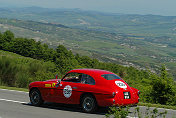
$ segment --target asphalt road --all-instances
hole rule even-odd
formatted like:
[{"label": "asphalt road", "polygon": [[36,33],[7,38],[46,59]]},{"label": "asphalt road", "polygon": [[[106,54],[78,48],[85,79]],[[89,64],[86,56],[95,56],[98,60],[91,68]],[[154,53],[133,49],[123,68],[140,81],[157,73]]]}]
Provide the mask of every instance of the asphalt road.
[{"label": "asphalt road", "polygon": [[[21,92],[17,91],[0,89],[0,118],[105,118],[105,114],[107,113],[107,110],[102,108],[103,109],[99,109],[96,113],[92,114],[88,113],[83,113],[80,107],[78,106],[72,105],[68,105],[52,103],[46,103],[40,107],[36,107],[31,105],[29,101],[28,93],[26,92]],[[167,115],[168,118],[172,118],[172,117],[176,118],[176,110],[167,110],[168,114]],[[146,111],[146,107],[140,107],[140,109],[143,115]],[[133,112],[129,116],[129,118],[131,117],[135,117]],[[159,109],[158,108],[159,112],[165,111],[165,109]],[[135,107],[134,107],[130,109],[130,111],[134,111]]]}]

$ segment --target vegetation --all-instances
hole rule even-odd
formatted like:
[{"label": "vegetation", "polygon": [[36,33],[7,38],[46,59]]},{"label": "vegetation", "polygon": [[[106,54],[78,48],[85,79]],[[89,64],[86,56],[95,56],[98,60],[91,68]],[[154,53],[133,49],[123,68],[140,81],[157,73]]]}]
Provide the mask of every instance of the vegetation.
[{"label": "vegetation", "polygon": [[138,89],[142,92],[140,97],[142,102],[157,103],[168,105],[176,105],[176,84],[173,79],[167,72],[165,66],[162,66],[160,70],[160,75],[158,75],[149,71],[139,70],[133,67],[125,67],[117,64],[111,63],[101,62],[96,59],[92,59],[86,56],[81,56],[78,54],[74,55],[71,51],[66,49],[63,45],[59,45],[56,49],[49,48],[46,44],[42,44],[32,39],[20,38],[15,38],[11,31],[7,31],[0,34],[0,50],[1,48],[0,55],[0,81],[1,85],[13,86],[18,87],[22,87],[26,88],[29,83],[33,81],[40,81],[49,79],[54,78],[55,73],[59,73],[60,77],[64,75],[68,71],[72,69],[79,68],[94,68],[108,70],[113,72],[121,76],[129,85]]},{"label": "vegetation", "polygon": [[[29,18],[27,21],[12,19],[0,19],[0,31],[4,32],[8,29],[14,32],[17,37],[23,37],[32,38],[43,43],[47,43],[50,47],[55,48],[59,45],[64,45],[67,49],[71,49],[75,55],[76,53],[87,56],[98,59],[105,62],[111,62],[116,63],[127,66],[132,66],[138,68],[148,68],[153,70],[159,74],[159,65],[165,64],[169,70],[169,71],[176,79],[176,57],[175,53],[176,51],[175,44],[176,46],[175,38],[175,28],[174,17],[170,17],[150,16],[139,16],[134,15],[130,16],[126,15],[119,16],[103,16],[98,13],[97,12],[98,16],[94,17],[95,21],[99,26],[98,26],[92,22],[90,25],[83,25],[89,28],[87,29],[82,29],[70,27],[71,26],[66,23],[67,27],[56,22],[60,22],[60,19],[65,19],[62,21],[66,21],[66,16],[69,19],[73,15],[69,12],[65,12],[72,15],[68,16],[63,13],[65,17],[61,17],[56,15],[56,13],[50,12],[57,16],[57,17],[51,19],[56,19],[59,17],[58,21],[53,23],[53,21],[43,18],[41,19],[47,20],[41,22],[29,21]],[[104,27],[108,27],[108,29],[113,29],[116,31],[106,31],[106,32],[98,30],[95,31],[96,27],[100,27],[99,29]],[[84,19],[77,14],[85,15],[78,12],[74,14],[79,17],[73,20],[69,20],[71,22],[77,19]],[[96,15],[91,13],[85,17],[86,21],[93,20],[88,17]],[[76,23],[76,20],[73,24],[81,25],[79,20]],[[106,17],[106,21],[103,23],[98,23],[104,19]],[[34,20],[38,16],[33,15]],[[45,17],[49,17],[52,15],[49,14]],[[95,20],[99,17],[101,20]],[[115,23],[111,25],[107,25],[110,23]],[[137,19],[137,21],[133,22],[134,19]],[[164,28],[160,26],[163,24]],[[30,14],[36,14],[33,12]],[[60,11],[59,14],[63,14]],[[167,23],[171,21],[171,24]],[[122,28],[123,32],[120,32]],[[47,23],[51,21],[52,23]],[[102,24],[107,24],[105,26]],[[114,17],[116,18],[113,20]],[[28,16],[28,14],[25,15]]]},{"label": "vegetation", "polygon": [[[14,86],[22,88],[27,88],[29,83],[33,81],[38,81],[45,80],[51,78],[53,78],[56,73],[55,74],[56,70],[57,72],[55,64],[52,62],[46,61],[48,62],[41,61],[27,57],[25,57],[9,52],[0,50],[0,84],[3,85],[10,86]],[[8,30],[7,32],[9,32]]]},{"label": "vegetation", "polygon": [[139,102],[138,105],[141,106],[146,106],[151,107],[160,108],[171,109],[176,110],[176,106],[166,105],[157,104],[151,103],[145,103]]},{"label": "vegetation", "polygon": [[[157,108],[154,108],[152,111],[150,107],[148,107],[145,111],[145,113],[143,113],[141,112],[139,107],[138,107],[131,113],[134,113],[134,117],[143,118],[158,118],[158,117],[162,118],[166,118],[167,113],[166,109],[164,112],[159,112]],[[116,118],[127,118],[127,117],[131,111],[130,112],[129,107],[125,108],[121,107],[118,108],[114,107],[110,107],[109,113],[106,114],[106,117],[109,118],[109,117]]]},{"label": "vegetation", "polygon": [[142,35],[149,36],[173,36],[175,29],[174,31],[175,25],[176,27],[175,20],[176,16],[169,16],[149,15],[127,14],[118,14],[104,13],[92,11],[85,11],[78,9],[52,9],[36,7],[30,7],[26,8],[4,8],[0,10],[1,18],[20,19],[24,20],[28,20],[46,23],[51,23],[55,25],[60,23],[70,27],[74,27],[83,29],[103,31],[114,33],[114,32],[118,32],[128,34],[132,34],[140,36]]},{"label": "vegetation", "polygon": [[26,88],[22,88],[12,87],[4,86],[0,86],[0,90],[1,89],[14,90],[27,92],[30,91]]},{"label": "vegetation", "polygon": [[110,107],[110,110],[107,112],[110,112],[106,114],[106,117],[109,118],[110,116],[114,118],[126,118],[128,116],[129,112],[129,110],[128,112],[129,108],[125,108],[121,107],[118,108],[114,107]]},{"label": "vegetation", "polygon": [[172,95],[173,97],[175,93],[175,89],[174,84],[172,84],[173,81],[171,77],[170,79],[167,75],[166,67],[164,66],[162,66],[161,70],[161,74],[159,78],[157,77],[153,78],[152,88],[151,90],[151,94],[150,92],[151,97],[150,101],[152,101],[154,103],[166,104],[170,104],[172,102],[168,102],[173,100],[176,98],[171,99],[172,97]]}]

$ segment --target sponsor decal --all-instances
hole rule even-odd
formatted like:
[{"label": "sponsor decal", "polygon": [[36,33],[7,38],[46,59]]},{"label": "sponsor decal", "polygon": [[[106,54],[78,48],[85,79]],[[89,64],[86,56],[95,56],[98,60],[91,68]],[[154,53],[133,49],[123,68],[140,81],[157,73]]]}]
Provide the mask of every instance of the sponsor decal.
[{"label": "sponsor decal", "polygon": [[51,84],[45,84],[45,87],[51,87]]},{"label": "sponsor decal", "polygon": [[72,89],[70,85],[68,85],[64,87],[63,92],[64,96],[67,98],[69,98],[72,94]]},{"label": "sponsor decal", "polygon": [[125,89],[127,88],[127,86],[124,82],[120,81],[115,81],[115,84],[119,87]]},{"label": "sponsor decal", "polygon": [[51,83],[53,84],[45,84],[45,87],[55,87],[56,83]]}]

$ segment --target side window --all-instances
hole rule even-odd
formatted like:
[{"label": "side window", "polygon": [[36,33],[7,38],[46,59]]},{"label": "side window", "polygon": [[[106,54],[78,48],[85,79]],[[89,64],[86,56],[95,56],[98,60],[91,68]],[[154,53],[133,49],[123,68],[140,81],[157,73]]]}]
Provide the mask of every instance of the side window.
[{"label": "side window", "polygon": [[114,74],[103,74],[105,75],[100,75],[107,80],[110,80],[121,79],[120,77]]},{"label": "side window", "polygon": [[68,73],[63,79],[62,81],[72,82],[76,82],[77,83],[81,82],[81,75],[83,74],[77,73]]},{"label": "side window", "polygon": [[95,85],[95,80],[90,76],[86,74],[82,74],[81,81],[81,83],[93,85]]}]

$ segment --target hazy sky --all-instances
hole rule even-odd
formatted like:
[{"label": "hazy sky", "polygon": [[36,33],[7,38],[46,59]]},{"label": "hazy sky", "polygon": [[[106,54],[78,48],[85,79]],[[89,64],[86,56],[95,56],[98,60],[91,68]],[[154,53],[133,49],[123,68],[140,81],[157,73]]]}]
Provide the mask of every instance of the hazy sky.
[{"label": "hazy sky", "polygon": [[171,15],[176,16],[176,0],[0,0],[0,5],[1,7],[13,6],[23,7],[24,6],[37,6],[49,8],[79,8],[85,10],[90,10],[106,12],[121,13],[140,14],[148,14],[167,15]]}]

